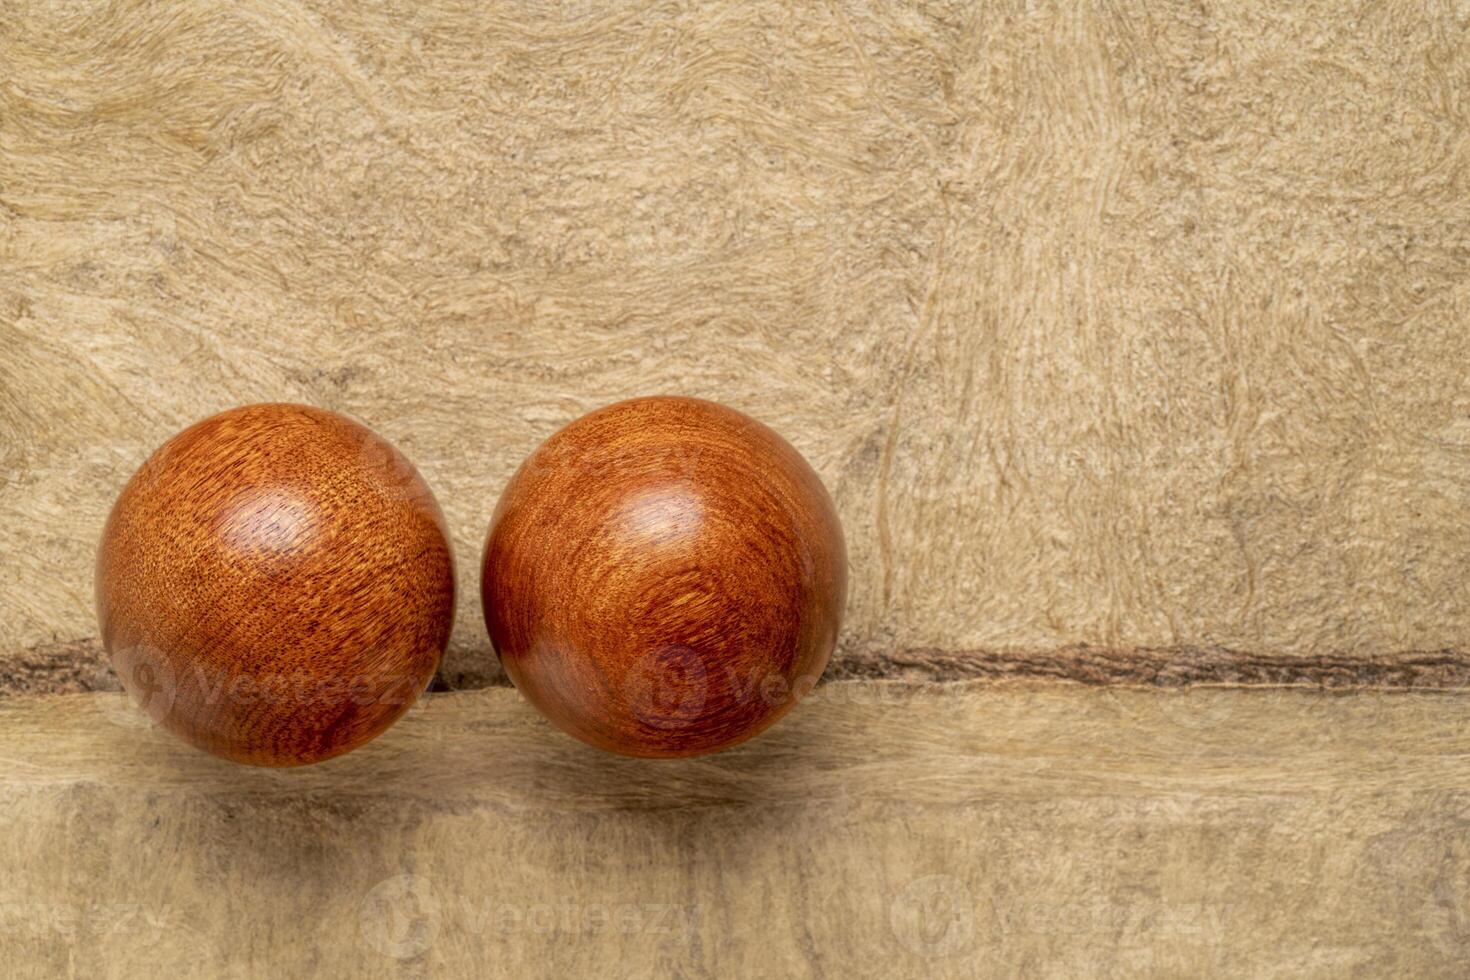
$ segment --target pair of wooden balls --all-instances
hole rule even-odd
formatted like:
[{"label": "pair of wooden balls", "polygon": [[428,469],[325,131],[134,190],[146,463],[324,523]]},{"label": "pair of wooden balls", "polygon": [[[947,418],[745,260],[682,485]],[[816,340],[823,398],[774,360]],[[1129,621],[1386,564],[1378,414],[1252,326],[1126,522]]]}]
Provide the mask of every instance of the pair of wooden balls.
[{"label": "pair of wooden balls", "polygon": [[[807,462],[772,430],[729,408],[696,399],[656,397],[618,403],[583,416],[552,436],[521,465],[495,508],[483,555],[481,593],[487,627],[506,671],[525,697],[565,731],[608,751],[651,757],[695,755],[734,746],[776,722],[819,677],[834,646],[847,586],[843,534],[830,498]],[[452,557],[443,514],[413,465],[378,435],[342,415],[300,405],[266,404],[234,409],[200,422],[166,442],[128,482],[108,519],[97,558],[97,601],[104,642],[125,689],[157,722],[201,748],[240,762],[276,766],[302,765],[345,753],[385,731],[430,683],[449,639],[455,599]]]}]

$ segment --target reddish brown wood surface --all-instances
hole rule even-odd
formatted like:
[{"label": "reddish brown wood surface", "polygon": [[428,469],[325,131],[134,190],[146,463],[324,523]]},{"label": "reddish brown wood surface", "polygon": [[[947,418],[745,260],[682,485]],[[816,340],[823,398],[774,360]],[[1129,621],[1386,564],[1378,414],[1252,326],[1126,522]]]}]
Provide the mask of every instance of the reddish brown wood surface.
[{"label": "reddish brown wood surface", "polygon": [[817,682],[835,643],[846,591],[846,552],[840,524],[826,490],[802,456],[771,429],[729,408],[697,399],[658,397],[628,400],[590,413],[557,432],[524,462],[501,497],[486,541],[481,586],[486,621],[497,652],[518,689],[560,727],[595,746],[635,756],[683,756],[718,750],[742,742],[772,724]]},{"label": "reddish brown wood surface", "polygon": [[432,677],[450,634],[454,600],[453,566],[442,513],[414,467],[384,440],[345,416],[297,405],[267,404],[238,408],[201,421],[164,444],[128,482],[109,517],[98,554],[96,589],[103,639],[124,686],[154,719],[199,747],[237,761],[265,765],[299,765],[339,755],[377,736],[404,712]]}]

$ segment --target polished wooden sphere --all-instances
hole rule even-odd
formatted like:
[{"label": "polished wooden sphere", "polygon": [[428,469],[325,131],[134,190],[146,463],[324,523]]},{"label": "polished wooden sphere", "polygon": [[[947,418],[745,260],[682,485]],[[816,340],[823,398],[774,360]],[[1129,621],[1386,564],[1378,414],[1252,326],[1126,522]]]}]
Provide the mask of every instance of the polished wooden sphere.
[{"label": "polished wooden sphere", "polygon": [[200,748],[240,762],[278,767],[313,763],[348,751],[379,735],[401,715],[431,680],[450,635],[455,598],[451,552],[442,513],[414,467],[388,443],[352,419],[319,409],[287,403],[239,407],[199,422],[162,445],[125,486],[105,526],[97,559],[96,595],[103,640],[124,687],[156,721]]},{"label": "polished wooden sphere", "polygon": [[695,755],[734,746],[771,725],[817,682],[836,641],[846,593],[846,552],[840,522],[825,488],[807,462],[774,431],[731,408],[692,398],[652,397],[621,402],[585,415],[554,434],[526,460],[507,487],[494,513],[483,558],[481,590],[486,624],[505,669],[519,690],[560,728],[595,746],[623,754],[652,757]]}]

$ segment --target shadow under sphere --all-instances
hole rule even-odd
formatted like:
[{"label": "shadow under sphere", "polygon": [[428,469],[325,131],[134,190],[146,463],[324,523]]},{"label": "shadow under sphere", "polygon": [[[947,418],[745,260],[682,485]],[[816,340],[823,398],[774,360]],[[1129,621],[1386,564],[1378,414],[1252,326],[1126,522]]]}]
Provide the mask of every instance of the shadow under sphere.
[{"label": "shadow under sphere", "polygon": [[808,463],[777,433],[735,410],[693,398],[651,397],[622,402],[588,413],[553,435],[527,459],[509,483],[492,518],[483,560],[481,589],[486,623],[499,658],[518,689],[559,727],[592,745],[617,753],[651,757],[689,756],[734,746],[770,726],[818,681],[835,644],[846,594],[846,553],[841,526],[829,495]]}]

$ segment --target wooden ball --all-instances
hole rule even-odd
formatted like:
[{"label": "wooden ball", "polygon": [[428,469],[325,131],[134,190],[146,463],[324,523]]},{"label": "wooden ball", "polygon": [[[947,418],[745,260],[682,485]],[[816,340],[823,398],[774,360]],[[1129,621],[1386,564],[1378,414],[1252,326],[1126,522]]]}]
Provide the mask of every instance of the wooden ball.
[{"label": "wooden ball", "polygon": [[654,397],[626,401],[589,413],[553,435],[526,460],[507,487],[494,513],[483,558],[481,591],[486,624],[502,663],[518,689],[558,727],[595,746],[630,756],[663,757],[696,755],[733,746],[769,727],[817,682],[836,641],[846,593],[846,552],[840,522],[825,488],[801,455],[771,429],[732,409],[692,398]]},{"label": "wooden ball", "polygon": [[302,765],[345,753],[384,732],[431,681],[450,634],[454,602],[453,568],[444,519],[428,488],[410,463],[389,444],[350,418],[304,405],[264,404],[233,409],[197,423],[165,443],[126,484],[106,523],[97,561],[96,593],[103,640],[123,685],[154,720],[200,748],[239,762],[271,766]]}]

